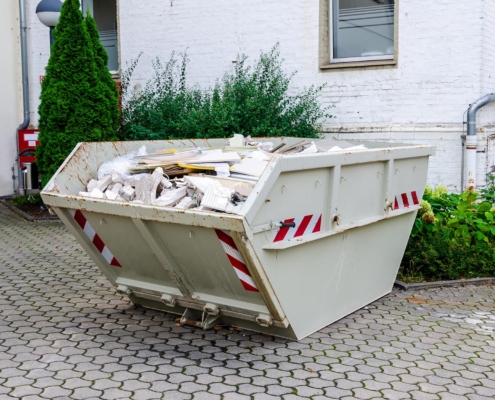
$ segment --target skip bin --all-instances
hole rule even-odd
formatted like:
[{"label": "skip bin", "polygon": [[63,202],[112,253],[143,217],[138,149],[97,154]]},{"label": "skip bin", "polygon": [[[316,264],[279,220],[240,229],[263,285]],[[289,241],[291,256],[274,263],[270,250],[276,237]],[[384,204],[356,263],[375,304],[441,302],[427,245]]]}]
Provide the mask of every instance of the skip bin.
[{"label": "skip bin", "polygon": [[[128,296],[134,304],[180,315],[182,323],[205,329],[221,323],[287,338],[299,340],[390,292],[426,185],[428,160],[435,150],[433,146],[380,143],[365,143],[366,149],[335,153],[299,154],[276,157],[270,161],[250,195],[235,215],[210,211],[188,210],[83,197],[78,196],[102,163],[135,150],[144,144],[150,153],[158,149],[219,146],[226,144],[224,139],[211,140],[81,143],[77,146],[41,193],[44,202],[52,208],[119,292]],[[293,138],[265,138],[277,145],[282,142],[289,145],[301,139]]]}]

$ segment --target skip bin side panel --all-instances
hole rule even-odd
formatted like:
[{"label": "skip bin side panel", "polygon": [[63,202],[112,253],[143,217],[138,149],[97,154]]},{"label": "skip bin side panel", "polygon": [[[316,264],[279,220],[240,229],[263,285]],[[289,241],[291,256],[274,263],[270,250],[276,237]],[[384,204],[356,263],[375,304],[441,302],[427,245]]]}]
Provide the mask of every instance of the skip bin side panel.
[{"label": "skip bin side panel", "polygon": [[[299,340],[390,292],[413,224],[416,212],[406,214],[312,242],[279,251],[262,251],[259,255],[261,261],[291,325]],[[263,239],[259,233],[254,238],[256,248],[261,246]]]}]

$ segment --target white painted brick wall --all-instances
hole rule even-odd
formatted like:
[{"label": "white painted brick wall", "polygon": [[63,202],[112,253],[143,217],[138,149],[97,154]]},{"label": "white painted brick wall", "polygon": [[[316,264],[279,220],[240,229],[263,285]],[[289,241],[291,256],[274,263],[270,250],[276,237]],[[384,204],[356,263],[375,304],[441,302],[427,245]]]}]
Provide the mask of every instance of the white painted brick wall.
[{"label": "white painted brick wall", "polygon": [[45,68],[48,62],[50,51],[50,47],[49,28],[41,24],[35,12],[37,6],[40,0],[26,0],[27,39],[28,43],[28,58],[29,80],[31,119],[31,125],[36,128],[38,124],[38,115],[39,97],[41,92],[40,77],[45,75]]},{"label": "white painted brick wall", "polygon": [[2,12],[0,15],[0,53],[2,56],[0,63],[0,86],[1,90],[0,99],[0,196],[9,195],[13,193],[12,168],[16,154],[16,129],[23,119],[22,110],[22,100],[20,62],[19,29],[18,14],[19,12],[17,2],[6,2],[6,4],[2,4]]},{"label": "white painted brick wall", "polygon": [[[370,125],[366,124],[350,124],[345,127],[327,127],[325,137],[334,137],[338,139],[353,141],[398,142],[413,144],[426,144],[436,146],[436,154],[430,158],[429,167],[428,183],[434,187],[441,184],[447,187],[452,192],[461,192],[462,153],[463,149],[460,137],[464,132],[462,124],[455,125],[451,124],[440,125],[424,124],[408,124],[385,126],[381,124]],[[495,158],[495,141],[490,136],[495,134],[495,128],[483,129],[478,130],[477,177],[478,185],[483,186],[485,182],[485,171],[491,171]]]},{"label": "white painted brick wall", "polygon": [[[365,125],[390,132],[390,140],[436,144],[438,155],[432,159],[429,181],[434,184],[441,182],[456,191],[460,183],[460,153],[463,115],[469,104],[486,93],[495,91],[495,2],[490,0],[399,0],[399,64],[392,68],[323,70],[318,69],[319,0],[287,0],[283,2],[271,2],[260,0],[203,0],[199,2],[180,0],[119,0],[120,58],[123,65],[143,51],[143,56],[135,74],[135,82],[145,82],[152,74],[151,59],[157,56],[167,61],[172,51],[188,53],[190,60],[188,74],[190,84],[198,83],[206,88],[232,69],[232,62],[238,53],[245,53],[253,59],[258,57],[260,50],[267,51],[279,41],[287,72],[298,70],[292,85],[294,90],[314,84],[327,84],[321,102],[337,106],[331,111],[338,117],[329,123],[328,129]],[[43,75],[49,52],[48,29],[40,24],[34,12],[38,0],[26,0],[29,29],[30,81],[32,110],[37,111],[40,88],[38,76]],[[489,126],[495,122],[495,105],[488,105],[478,113],[479,126]],[[479,180],[484,176],[486,163],[495,164],[495,160],[485,161],[483,153],[479,153]],[[429,132],[423,130],[421,135],[410,132],[432,126]],[[375,133],[368,133],[366,139],[380,139]],[[444,130],[441,134],[433,128],[441,124]],[[32,123],[37,124],[37,113],[33,111]],[[480,146],[487,141],[480,135]],[[393,128],[398,125],[402,126],[400,132]]]},{"label": "white painted brick wall", "polygon": [[[399,10],[399,65],[395,68],[331,70],[319,71],[318,64],[319,0],[288,0],[284,2],[211,0],[199,2],[150,0],[145,3],[137,0],[120,1],[120,22],[121,56],[124,63],[144,51],[144,56],[136,75],[137,79],[145,79],[151,75],[150,60],[154,55],[167,59],[172,51],[187,51],[191,60],[189,75],[191,82],[207,86],[231,69],[231,62],[240,51],[255,59],[261,50],[268,50],[279,41],[287,71],[299,70],[293,82],[295,88],[324,83],[328,85],[324,92],[323,102],[335,104],[338,123],[461,123],[463,113],[471,102],[481,96],[491,84],[486,77],[492,65],[482,68],[483,54],[491,54],[493,40],[483,36],[483,27],[492,28],[495,16],[486,11],[495,7],[480,0],[437,1],[421,0],[401,0]],[[481,121],[493,121],[495,113],[484,112]]]}]

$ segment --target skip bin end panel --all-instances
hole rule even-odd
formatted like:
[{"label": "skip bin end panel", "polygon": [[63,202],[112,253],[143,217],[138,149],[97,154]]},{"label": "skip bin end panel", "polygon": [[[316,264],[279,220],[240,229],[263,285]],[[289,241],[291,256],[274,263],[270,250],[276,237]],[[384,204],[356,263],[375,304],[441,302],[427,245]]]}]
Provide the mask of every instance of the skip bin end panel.
[{"label": "skip bin end panel", "polygon": [[253,242],[261,262],[292,328],[296,334],[297,338],[301,339],[312,333],[381,297],[391,291],[416,213],[410,212],[342,233],[292,247],[275,251],[261,250],[266,240],[263,233],[254,234]]},{"label": "skip bin end panel", "polygon": [[191,297],[196,300],[201,300],[204,295],[223,297],[227,303],[229,299],[245,302],[248,309],[250,303],[260,305],[264,304],[258,288],[246,266],[243,257],[238,250],[230,231],[226,229],[213,229],[194,226],[190,226],[149,221],[150,228],[155,232],[161,247],[166,248],[173,261],[189,283],[192,289]]}]

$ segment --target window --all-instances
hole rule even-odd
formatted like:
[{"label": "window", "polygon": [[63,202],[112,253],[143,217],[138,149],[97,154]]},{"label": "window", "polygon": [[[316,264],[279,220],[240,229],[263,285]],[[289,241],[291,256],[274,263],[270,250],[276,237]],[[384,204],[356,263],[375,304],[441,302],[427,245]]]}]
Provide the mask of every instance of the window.
[{"label": "window", "polygon": [[111,72],[117,72],[119,68],[118,57],[117,24],[117,0],[82,0],[82,8],[84,15],[88,8],[96,23],[100,36],[100,41],[107,52],[109,57],[108,68]]},{"label": "window", "polygon": [[364,65],[368,63],[372,65],[389,64],[395,63],[396,57],[396,0],[322,0],[322,12],[328,15],[323,16],[320,23],[329,24],[320,30],[320,35],[327,36],[319,38],[324,42],[321,46],[328,46],[320,57],[321,68],[328,68],[342,66]]}]

